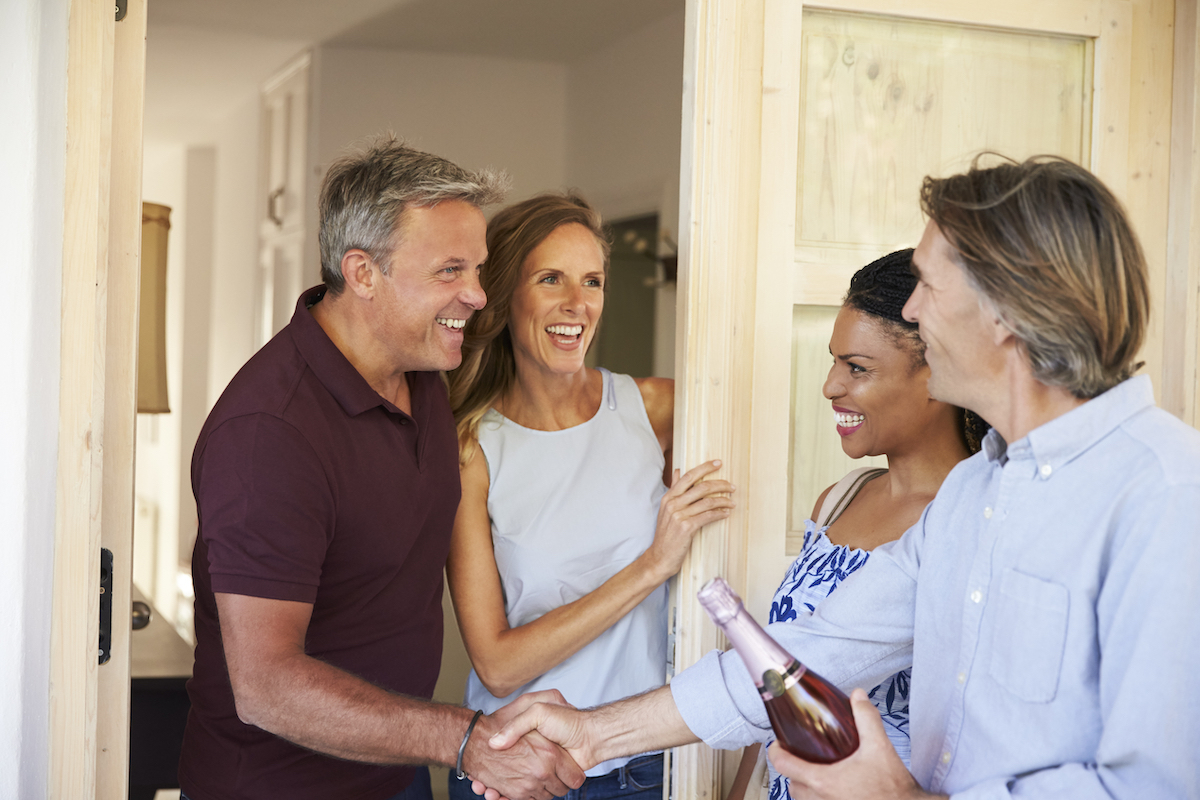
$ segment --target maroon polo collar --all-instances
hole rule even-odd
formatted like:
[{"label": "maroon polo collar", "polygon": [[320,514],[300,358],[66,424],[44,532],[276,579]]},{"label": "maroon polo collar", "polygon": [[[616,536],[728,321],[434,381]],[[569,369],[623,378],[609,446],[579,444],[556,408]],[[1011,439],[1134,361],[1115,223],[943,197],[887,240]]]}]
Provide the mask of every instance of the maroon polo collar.
[{"label": "maroon polo collar", "polygon": [[[379,394],[354,367],[323,330],[309,309],[325,296],[326,288],[323,284],[306,290],[299,298],[289,327],[297,349],[316,377],[349,416],[356,416],[379,405],[391,413],[409,416]],[[410,388],[415,396],[420,381],[410,381]]]}]

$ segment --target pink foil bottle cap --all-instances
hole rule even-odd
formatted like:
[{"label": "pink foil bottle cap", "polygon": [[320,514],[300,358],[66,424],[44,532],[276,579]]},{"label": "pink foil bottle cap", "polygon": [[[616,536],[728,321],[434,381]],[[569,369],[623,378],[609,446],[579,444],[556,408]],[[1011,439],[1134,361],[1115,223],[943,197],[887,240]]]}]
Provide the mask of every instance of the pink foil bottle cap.
[{"label": "pink foil bottle cap", "polygon": [[726,623],[735,617],[743,605],[741,598],[737,595],[722,577],[714,577],[703,586],[697,594],[697,598],[714,622],[720,625]]}]

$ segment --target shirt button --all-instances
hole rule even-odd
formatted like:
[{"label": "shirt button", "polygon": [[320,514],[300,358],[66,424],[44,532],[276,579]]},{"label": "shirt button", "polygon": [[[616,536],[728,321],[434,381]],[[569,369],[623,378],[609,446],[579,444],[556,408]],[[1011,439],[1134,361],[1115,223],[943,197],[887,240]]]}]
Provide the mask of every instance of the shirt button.
[{"label": "shirt button", "polygon": [[960,685],[965,683],[966,677],[965,672],[960,672],[957,676],[957,680]]},{"label": "shirt button", "polygon": [[982,598],[982,592],[977,589],[971,593],[970,597],[971,601],[977,604],[981,602]]},{"label": "shirt button", "polygon": [[944,764],[948,764],[951,759],[951,754],[948,750],[941,755],[941,762]]},{"label": "shirt button", "polygon": [[1047,464],[1043,464],[1040,469],[1040,473],[1043,478],[1049,477],[1052,473],[1052,469],[1051,465]]},{"label": "shirt button", "polygon": [[993,510],[990,506],[984,508],[983,514],[986,519],[990,519],[993,515]]}]

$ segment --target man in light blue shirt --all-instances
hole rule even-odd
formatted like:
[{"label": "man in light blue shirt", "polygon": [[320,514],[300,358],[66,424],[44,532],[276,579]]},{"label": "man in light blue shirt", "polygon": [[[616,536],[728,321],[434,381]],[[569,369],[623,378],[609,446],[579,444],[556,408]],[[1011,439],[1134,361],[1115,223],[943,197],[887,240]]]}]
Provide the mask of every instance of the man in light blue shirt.
[{"label": "man in light blue shirt", "polygon": [[[862,744],[857,752],[836,765],[811,765],[773,746],[770,755],[779,771],[820,798],[1200,798],[1200,701],[1194,687],[1200,656],[1200,433],[1156,407],[1148,377],[1131,377],[1148,321],[1148,281],[1140,247],[1118,202],[1092,174],[1066,161],[1042,157],[924,181],[922,207],[930,221],[912,260],[920,281],[904,311],[919,326],[931,372],[930,395],[977,412],[993,425],[982,452],[956,466],[918,523],[899,540],[883,546],[808,618],[770,626],[769,632],[813,669],[844,689],[872,686],[911,664],[912,772],[907,771],[888,743],[877,712],[860,689],[851,695]],[[731,748],[766,739],[770,730],[758,693],[737,655],[713,653],[676,677],[667,688],[588,712],[536,705],[505,729],[511,736],[533,727],[565,745],[582,766],[611,757],[700,739],[715,748]]]}]

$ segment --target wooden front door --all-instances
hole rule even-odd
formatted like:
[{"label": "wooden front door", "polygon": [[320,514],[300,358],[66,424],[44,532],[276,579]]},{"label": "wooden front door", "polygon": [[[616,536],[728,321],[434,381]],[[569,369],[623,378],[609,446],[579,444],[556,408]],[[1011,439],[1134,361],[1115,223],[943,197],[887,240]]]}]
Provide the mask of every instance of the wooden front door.
[{"label": "wooden front door", "polygon": [[[1152,69],[1134,56],[1171,42],[1170,18],[1136,0],[1075,0],[986,4],[964,0],[689,0],[687,14],[682,165],[676,459],[682,465],[720,456],[739,491],[734,517],[706,531],[694,546],[676,584],[675,670],[684,669],[722,642],[693,597],[714,574],[726,577],[764,623],[772,596],[802,539],[803,525],[819,492],[848,470],[821,387],[830,360],[826,348],[836,310],[855,270],[887,252],[916,244],[923,228],[917,197],[923,176],[959,173],[979,150],[993,149],[1019,159],[1038,153],[1059,153],[1091,168],[1128,204],[1153,266],[1165,247],[1152,209],[1166,209],[1166,171],[1155,181],[1129,165],[1131,155],[1161,167],[1141,145],[1148,136],[1141,114],[1153,114],[1163,88],[1130,91],[1138,73]],[[675,752],[671,794],[677,798],[716,797],[722,793],[722,761],[703,746]],[[1154,333],[1146,355],[1155,381],[1157,370]],[[1135,41],[1134,14],[1144,23]]]}]

